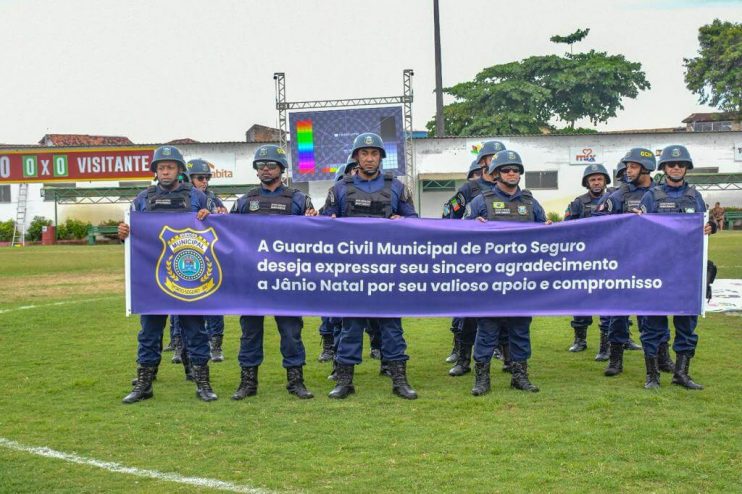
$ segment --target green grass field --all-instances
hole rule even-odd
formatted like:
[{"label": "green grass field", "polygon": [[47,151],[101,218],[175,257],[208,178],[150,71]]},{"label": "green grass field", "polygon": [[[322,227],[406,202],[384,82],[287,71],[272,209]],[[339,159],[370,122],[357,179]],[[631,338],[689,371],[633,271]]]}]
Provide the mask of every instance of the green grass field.
[{"label": "green grass field", "polygon": [[[204,492],[208,488],[124,474],[7,448],[7,440],[131,467],[219,480],[240,486],[287,492],[742,492],[742,385],[740,316],[711,314],[699,324],[700,344],[691,374],[707,388],[695,393],[670,385],[670,375],[662,374],[662,388],[656,392],[643,390],[644,368],[642,352],[627,352],[624,374],[611,379],[601,375],[605,364],[593,361],[598,339],[597,328],[590,328],[588,351],[576,354],[566,352],[573,336],[567,318],[536,318],[532,330],[531,379],[542,388],[537,395],[510,390],[509,375],[493,371],[493,392],[477,399],[469,394],[474,377],[450,378],[443,360],[451,348],[447,319],[406,319],[410,380],[421,396],[416,402],[393,397],[389,380],[378,376],[378,362],[367,359],[356,371],[357,394],[340,403],[327,399],[329,365],[315,361],[320,349],[316,318],[306,318],[304,338],[308,354],[305,380],[317,398],[303,402],[287,394],[275,328],[271,320],[266,333],[266,361],[261,368],[259,396],[236,403],[229,398],[240,378],[236,360],[240,329],[236,317],[227,317],[224,363],[212,364],[212,382],[221,399],[210,404],[196,401],[193,384],[184,381],[181,366],[170,364],[166,352],[155,386],[155,399],[128,406],[120,404],[134,374],[138,317],[124,318],[123,281],[123,249],[119,246],[65,246],[0,250],[0,348],[4,357],[0,377],[0,440],[0,488],[0,492]],[[720,278],[742,278],[742,232],[724,232],[710,239],[710,258],[718,262]]]}]

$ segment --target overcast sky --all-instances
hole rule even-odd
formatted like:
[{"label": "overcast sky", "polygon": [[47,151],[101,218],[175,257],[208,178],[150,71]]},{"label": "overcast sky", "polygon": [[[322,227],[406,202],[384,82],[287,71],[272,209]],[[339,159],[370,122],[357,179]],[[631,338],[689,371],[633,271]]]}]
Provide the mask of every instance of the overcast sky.
[{"label": "overcast sky", "polygon": [[[277,126],[273,72],[285,71],[288,101],[401,95],[403,68],[414,68],[414,128],[422,130],[435,113],[432,0],[276,0],[208,1],[97,0],[36,1],[0,0],[0,144],[36,143],[45,133],[79,133],[127,136],[137,143],[156,143],[186,136],[201,141],[243,140],[245,130],[255,123]],[[598,130],[677,126],[690,112],[711,111],[684,87],[682,58],[696,56],[698,27],[716,19],[742,21],[742,0],[587,0],[551,1],[440,0],[444,86],[471,79],[481,68],[534,55],[565,52],[566,45],[551,44],[548,37],[590,27],[589,38],[575,46],[577,50],[597,49],[641,62],[652,87],[634,100],[624,100],[625,109]]]}]

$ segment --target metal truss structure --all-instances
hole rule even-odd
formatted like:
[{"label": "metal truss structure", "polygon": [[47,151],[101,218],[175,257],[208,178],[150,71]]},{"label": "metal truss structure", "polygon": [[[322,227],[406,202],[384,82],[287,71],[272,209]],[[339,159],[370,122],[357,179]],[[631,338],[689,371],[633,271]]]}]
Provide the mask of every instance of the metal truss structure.
[{"label": "metal truss structure", "polygon": [[278,112],[278,123],[280,131],[280,145],[286,149],[288,142],[289,131],[287,114],[289,110],[368,106],[402,104],[405,130],[405,180],[413,196],[417,197],[416,175],[412,135],[412,105],[413,99],[412,78],[415,72],[411,69],[404,69],[403,74],[403,96],[358,98],[330,100],[321,100],[290,102],[286,100],[286,88],[285,73],[281,72],[274,73],[276,97],[276,108]]}]

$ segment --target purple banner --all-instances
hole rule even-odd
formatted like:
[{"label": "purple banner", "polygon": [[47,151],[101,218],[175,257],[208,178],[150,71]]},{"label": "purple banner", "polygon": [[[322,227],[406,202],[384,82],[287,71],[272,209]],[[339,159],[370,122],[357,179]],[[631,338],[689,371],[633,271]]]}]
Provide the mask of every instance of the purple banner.
[{"label": "purple banner", "polygon": [[488,316],[630,314],[700,314],[702,309],[704,244],[702,214],[666,215],[625,215],[598,217],[549,225],[428,219],[391,220],[358,218],[345,219],[244,215],[211,215],[201,222],[192,214],[159,214],[131,213],[127,279],[128,309],[137,314],[171,314],[324,315],[374,317],[411,316]]}]

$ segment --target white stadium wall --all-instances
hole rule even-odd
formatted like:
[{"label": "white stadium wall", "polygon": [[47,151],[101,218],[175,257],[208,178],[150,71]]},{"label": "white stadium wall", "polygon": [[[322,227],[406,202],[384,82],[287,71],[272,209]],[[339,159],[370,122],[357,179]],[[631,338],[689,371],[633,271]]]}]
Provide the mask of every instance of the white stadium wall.
[{"label": "white stadium wall", "polygon": [[[527,171],[557,171],[558,189],[532,189],[533,193],[546,210],[563,214],[566,205],[585,190],[579,185],[585,164],[569,164],[578,161],[577,156],[594,156],[595,162],[602,163],[612,172],[620,159],[630,147],[646,147],[655,151],[671,144],[682,144],[689,148],[696,167],[717,167],[720,173],[742,172],[742,151],[735,153],[736,148],[742,148],[742,132],[732,132],[599,134],[567,136],[560,135],[516,136],[484,138],[437,138],[413,140],[416,165],[419,180],[440,179],[456,180],[456,186],[462,184],[469,166],[475,155],[472,150],[484,141],[494,139],[502,141],[507,148],[520,152]],[[212,184],[217,185],[257,184],[257,179],[251,164],[253,154],[260,143],[227,142],[178,145],[186,159],[203,158],[215,164],[216,171]],[[127,204],[100,204],[96,205],[58,205],[58,220],[62,223],[67,217],[94,222],[122,218]],[[422,192],[418,190],[415,204],[423,217],[440,218],[442,203],[454,194],[451,190]],[[54,202],[44,201],[41,196],[42,184],[30,184],[27,218],[29,223],[34,216],[54,217]],[[742,206],[742,190],[702,191],[707,203],[720,202],[726,206]],[[294,185],[310,194],[317,209],[323,205],[331,180]],[[0,203],[0,221],[15,218],[19,185],[11,185],[11,203]],[[118,186],[119,182],[77,182],[77,188],[92,187]]]}]

